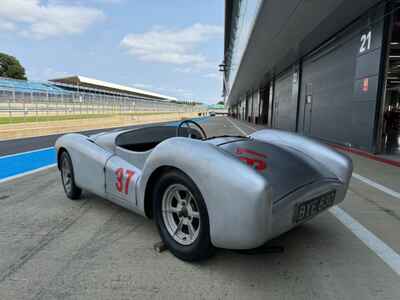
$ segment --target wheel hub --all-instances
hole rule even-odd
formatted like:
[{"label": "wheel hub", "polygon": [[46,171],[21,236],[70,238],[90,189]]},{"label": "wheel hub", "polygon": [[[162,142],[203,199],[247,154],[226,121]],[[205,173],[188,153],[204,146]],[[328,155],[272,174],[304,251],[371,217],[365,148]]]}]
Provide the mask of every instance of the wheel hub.
[{"label": "wheel hub", "polygon": [[181,210],[179,211],[178,216],[181,217],[188,218],[188,212],[187,208],[183,206]]},{"label": "wheel hub", "polygon": [[169,186],[164,193],[162,200],[162,213],[164,224],[170,235],[177,242],[182,245],[191,245],[197,238],[200,231],[200,217],[197,202],[188,188],[181,184],[174,184]]}]

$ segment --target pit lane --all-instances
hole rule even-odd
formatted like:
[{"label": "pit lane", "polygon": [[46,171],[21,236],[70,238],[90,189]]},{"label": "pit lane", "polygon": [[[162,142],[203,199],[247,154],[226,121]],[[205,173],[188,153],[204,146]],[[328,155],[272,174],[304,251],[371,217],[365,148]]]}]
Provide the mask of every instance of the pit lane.
[{"label": "pit lane", "polygon": [[[271,245],[284,247],[284,253],[254,254],[250,255],[233,251],[219,250],[213,258],[200,264],[189,264],[176,259],[168,251],[158,254],[153,249],[153,244],[160,239],[152,222],[86,192],[82,201],[74,202],[65,198],[57,169],[48,170],[0,184],[0,299],[111,299],[153,298],[204,299],[384,299],[400,299],[400,278],[392,268],[332,214],[328,212],[272,241]],[[356,179],[352,179],[348,194],[341,208],[396,252],[400,254],[400,200]],[[398,169],[352,155],[356,172],[389,188],[399,192],[400,173]],[[214,117],[203,123],[208,135],[252,133],[256,126],[222,117]]]}]

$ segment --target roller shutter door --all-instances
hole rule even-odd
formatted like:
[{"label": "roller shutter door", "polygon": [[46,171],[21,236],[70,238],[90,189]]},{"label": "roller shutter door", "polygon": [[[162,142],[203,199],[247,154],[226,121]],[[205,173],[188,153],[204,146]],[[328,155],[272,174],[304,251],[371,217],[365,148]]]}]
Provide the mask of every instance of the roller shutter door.
[{"label": "roller shutter door", "polygon": [[292,87],[293,87],[293,71],[288,71],[281,76],[276,79],[275,84],[274,106],[273,117],[273,127],[276,128],[289,131],[296,131],[297,100],[293,95]]},{"label": "roller shutter door", "polygon": [[[325,48],[319,51],[314,55],[303,60],[302,70],[301,93],[299,108],[298,131],[313,137],[369,150],[373,149],[375,124],[375,112],[378,90],[379,73],[383,26],[382,22],[374,25],[376,27],[366,29],[365,22],[361,22],[347,31],[347,33]],[[362,35],[368,35],[369,33],[371,38],[368,49],[362,49]]]}]

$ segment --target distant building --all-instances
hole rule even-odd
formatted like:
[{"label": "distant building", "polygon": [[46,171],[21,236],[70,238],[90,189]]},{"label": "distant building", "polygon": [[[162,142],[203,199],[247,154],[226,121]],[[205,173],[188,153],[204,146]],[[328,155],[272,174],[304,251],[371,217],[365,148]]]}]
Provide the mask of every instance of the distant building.
[{"label": "distant building", "polygon": [[208,110],[211,115],[227,115],[228,113],[228,111],[223,104],[211,104],[213,105],[208,105]]},{"label": "distant building", "polygon": [[154,100],[177,101],[177,98],[164,95],[153,92],[135,88],[117,84],[77,75],[54,79],[50,79],[49,81],[59,85],[59,86],[68,85],[63,88],[86,91],[96,91],[107,92],[110,94],[123,94],[128,96],[144,98],[148,98]]}]

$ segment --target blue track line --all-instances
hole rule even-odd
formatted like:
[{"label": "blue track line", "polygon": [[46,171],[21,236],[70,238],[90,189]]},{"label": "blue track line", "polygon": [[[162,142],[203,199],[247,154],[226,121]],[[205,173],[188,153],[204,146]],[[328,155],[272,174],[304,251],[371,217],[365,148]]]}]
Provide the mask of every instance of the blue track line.
[{"label": "blue track line", "polygon": [[28,172],[51,165],[56,163],[56,153],[55,148],[49,148],[40,150],[12,155],[8,156],[0,157],[0,180],[4,179]]}]

